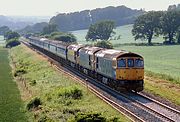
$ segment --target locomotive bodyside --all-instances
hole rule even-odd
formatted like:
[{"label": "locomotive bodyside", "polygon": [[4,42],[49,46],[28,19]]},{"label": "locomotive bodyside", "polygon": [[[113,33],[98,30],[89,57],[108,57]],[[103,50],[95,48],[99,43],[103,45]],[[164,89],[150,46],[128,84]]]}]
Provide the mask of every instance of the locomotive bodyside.
[{"label": "locomotive bodyside", "polygon": [[69,45],[67,48],[67,59],[72,63],[74,63],[71,65],[77,64],[75,65],[79,65],[79,50],[84,47],[82,44],[72,44],[74,45]]},{"label": "locomotive bodyside", "polygon": [[94,71],[95,69],[95,61],[94,63],[95,57],[95,53],[102,49],[102,48],[97,47],[93,47],[87,46],[88,47],[84,47],[79,50],[79,65],[83,67],[81,68],[85,68],[91,71]]}]

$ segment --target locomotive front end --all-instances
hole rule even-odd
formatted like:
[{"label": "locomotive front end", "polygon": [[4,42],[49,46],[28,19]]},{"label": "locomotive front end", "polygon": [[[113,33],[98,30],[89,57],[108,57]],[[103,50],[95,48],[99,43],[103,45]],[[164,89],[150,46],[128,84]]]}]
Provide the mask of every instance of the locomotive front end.
[{"label": "locomotive front end", "polygon": [[118,81],[122,84],[124,84],[126,90],[133,90],[137,92],[141,91],[143,90],[144,80],[143,82],[144,78],[144,61],[142,57],[136,54],[128,53],[130,54],[127,54],[118,58],[117,60],[116,77],[117,81]]}]

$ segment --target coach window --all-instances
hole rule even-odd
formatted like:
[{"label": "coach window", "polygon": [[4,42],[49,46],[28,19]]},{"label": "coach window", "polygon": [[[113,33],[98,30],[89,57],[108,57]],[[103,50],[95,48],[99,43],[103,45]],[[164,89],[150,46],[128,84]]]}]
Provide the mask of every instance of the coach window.
[{"label": "coach window", "polygon": [[122,59],[118,60],[118,67],[126,67],[126,60],[125,59]]},{"label": "coach window", "polygon": [[128,59],[127,61],[128,67],[134,67],[134,59]]}]

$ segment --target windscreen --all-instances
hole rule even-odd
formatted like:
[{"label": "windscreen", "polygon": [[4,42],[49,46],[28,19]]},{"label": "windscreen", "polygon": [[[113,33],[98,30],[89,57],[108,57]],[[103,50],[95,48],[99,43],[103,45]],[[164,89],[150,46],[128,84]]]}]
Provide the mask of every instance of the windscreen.
[{"label": "windscreen", "polygon": [[126,60],[125,59],[122,59],[118,60],[118,67],[123,68],[121,67],[126,67]]},{"label": "windscreen", "polygon": [[144,67],[144,61],[141,59],[136,59],[135,62],[135,67]]},{"label": "windscreen", "polygon": [[127,61],[128,67],[134,67],[134,59],[128,59]]}]

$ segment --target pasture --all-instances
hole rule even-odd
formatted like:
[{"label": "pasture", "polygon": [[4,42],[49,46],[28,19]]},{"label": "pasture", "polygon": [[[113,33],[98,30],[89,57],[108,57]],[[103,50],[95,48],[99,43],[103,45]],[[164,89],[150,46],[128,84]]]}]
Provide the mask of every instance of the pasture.
[{"label": "pasture", "polygon": [[177,45],[173,46],[121,46],[116,48],[118,49],[122,49],[141,54],[144,57],[145,61],[145,70],[147,71],[151,71],[155,73],[169,75],[167,76],[171,76],[175,79],[180,83],[180,45]]},{"label": "pasture", "polygon": [[[135,41],[131,33],[131,31],[133,27],[132,26],[134,25],[125,25],[123,26],[116,27],[116,29],[114,31],[117,33],[112,37],[111,41],[113,45],[121,44],[132,43],[146,43],[146,41],[138,40]],[[79,30],[75,31],[72,31],[72,32],[77,38],[78,43],[85,44],[90,43],[92,42],[86,42],[85,37],[87,33],[88,30]],[[163,42],[163,38],[161,37],[155,37],[157,38],[153,38],[152,42]],[[120,39],[117,39],[117,38],[120,34]]]},{"label": "pasture", "polygon": [[12,74],[11,73],[11,69],[9,65],[8,55],[8,51],[7,50],[0,47],[0,88],[0,122],[25,122],[26,120],[25,115],[23,111],[23,104],[21,100],[19,91],[16,84],[13,80]]},{"label": "pasture", "polygon": [[0,46],[4,46],[4,41],[5,43],[4,37],[0,35]]}]

